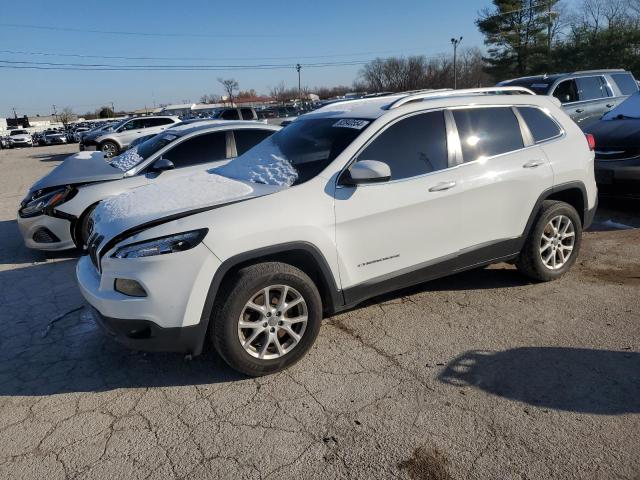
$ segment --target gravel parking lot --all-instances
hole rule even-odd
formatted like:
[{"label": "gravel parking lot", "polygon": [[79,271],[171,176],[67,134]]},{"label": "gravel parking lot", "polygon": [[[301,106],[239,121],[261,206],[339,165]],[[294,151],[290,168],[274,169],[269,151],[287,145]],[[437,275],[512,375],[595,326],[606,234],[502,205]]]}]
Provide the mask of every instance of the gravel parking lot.
[{"label": "gravel parking lot", "polygon": [[180,356],[131,352],[105,338],[81,309],[62,318],[46,335],[48,321],[83,304],[73,273],[78,253],[46,254],[24,249],[15,220],[17,205],[31,184],[78,147],[64,146],[0,151],[0,473],[0,478],[228,478],[599,479],[640,479],[640,204],[629,201],[603,202],[593,230],[586,234],[579,262],[570,274],[554,284],[531,284],[505,264],[462,274],[373,300],[362,307],[326,320],[314,349],[294,368],[270,377],[249,380],[234,373],[212,352],[189,361]]}]

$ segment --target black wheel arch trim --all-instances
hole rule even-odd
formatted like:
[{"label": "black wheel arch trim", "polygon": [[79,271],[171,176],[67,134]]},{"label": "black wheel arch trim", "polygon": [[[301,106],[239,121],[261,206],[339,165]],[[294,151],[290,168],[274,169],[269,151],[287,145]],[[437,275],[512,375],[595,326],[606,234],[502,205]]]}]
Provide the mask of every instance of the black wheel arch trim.
[{"label": "black wheel arch trim", "polygon": [[554,186],[542,192],[535,204],[526,225],[521,238],[523,243],[526,239],[536,219],[544,201],[548,199],[553,195],[561,192],[576,189],[580,190],[582,197],[584,207],[584,211],[577,213],[584,219],[583,224],[583,229],[588,228],[595,212],[595,208],[591,212],[588,207],[588,198],[586,186],[580,181],[574,181],[572,182],[568,182]]},{"label": "black wheel arch trim", "polygon": [[341,290],[339,290],[332,272],[326,259],[319,249],[309,242],[300,241],[298,242],[289,242],[261,248],[236,255],[224,261],[216,271],[210,285],[202,312],[199,324],[199,344],[194,346],[193,354],[198,355],[202,352],[217,295],[223,280],[230,271],[236,267],[245,263],[279,254],[297,251],[302,251],[312,256],[322,277],[320,280],[325,282],[330,304],[322,307],[327,311],[332,312],[341,309],[344,304],[344,298]]}]

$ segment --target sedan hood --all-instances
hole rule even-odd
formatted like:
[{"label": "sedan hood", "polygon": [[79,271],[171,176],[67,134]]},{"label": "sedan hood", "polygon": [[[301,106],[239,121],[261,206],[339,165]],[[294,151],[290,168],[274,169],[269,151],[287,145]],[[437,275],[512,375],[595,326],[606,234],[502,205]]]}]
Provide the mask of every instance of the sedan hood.
[{"label": "sedan hood", "polygon": [[111,239],[128,231],[142,229],[167,221],[220,207],[229,204],[277,192],[288,187],[280,185],[266,185],[228,178],[211,171],[203,171],[145,185],[103,201],[97,206],[92,215],[94,238],[100,235],[104,239]]},{"label": "sedan hood", "polygon": [[635,147],[640,146],[640,119],[617,119],[613,120],[604,120],[592,125],[585,129],[585,133],[590,133],[596,138],[596,149],[612,147]]},{"label": "sedan hood", "polygon": [[55,168],[47,175],[42,178],[34,184],[31,190],[34,191],[50,187],[119,179],[123,177],[124,173],[119,169],[112,166],[104,160],[102,152],[80,152],[64,159],[64,162]]}]

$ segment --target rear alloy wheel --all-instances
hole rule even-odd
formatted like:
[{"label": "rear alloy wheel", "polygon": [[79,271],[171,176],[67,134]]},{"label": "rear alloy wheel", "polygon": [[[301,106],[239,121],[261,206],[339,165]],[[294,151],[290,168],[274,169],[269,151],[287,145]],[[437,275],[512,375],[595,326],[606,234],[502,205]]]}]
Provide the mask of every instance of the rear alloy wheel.
[{"label": "rear alloy wheel", "polygon": [[284,263],[269,262],[243,267],[229,280],[225,282],[218,295],[219,301],[215,307],[212,320],[211,337],[215,348],[222,358],[235,370],[251,376],[258,376],[274,373],[290,366],[303,357],[313,344],[319,332],[322,316],[322,301],[314,282],[300,269]]},{"label": "rear alloy wheel", "polygon": [[110,141],[104,141],[100,146],[100,150],[102,151],[106,158],[111,158],[118,155],[119,153],[119,149],[118,145],[114,142]]},{"label": "rear alloy wheel", "polygon": [[565,274],[575,262],[581,245],[582,229],[581,220],[574,207],[564,202],[558,201],[544,201],[519,257],[516,264],[520,271],[531,278],[538,281],[549,281],[554,280]]}]

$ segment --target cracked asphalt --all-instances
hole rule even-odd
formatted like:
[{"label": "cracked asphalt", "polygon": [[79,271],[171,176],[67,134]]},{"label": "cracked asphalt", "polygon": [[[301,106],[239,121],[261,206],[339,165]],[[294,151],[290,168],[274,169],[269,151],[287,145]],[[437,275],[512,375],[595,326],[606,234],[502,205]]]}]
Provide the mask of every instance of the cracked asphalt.
[{"label": "cracked asphalt", "polygon": [[327,319],[310,354],[290,370],[268,377],[252,380],[233,373],[212,351],[188,362],[181,355],[132,353],[102,336],[83,309],[65,316],[43,337],[49,321],[83,304],[73,276],[78,253],[48,254],[25,250],[15,222],[16,207],[32,182],[58,164],[76,145],[0,152],[0,479],[213,478],[251,479],[290,478],[537,479],[640,479],[640,228],[617,229],[622,225],[640,227],[640,206],[629,201],[603,202],[594,231],[586,234],[579,262],[567,277],[550,284],[530,284],[506,264],[476,270],[376,299],[359,308]]}]

